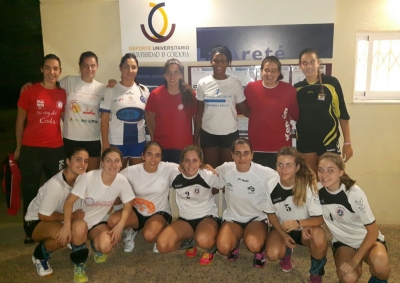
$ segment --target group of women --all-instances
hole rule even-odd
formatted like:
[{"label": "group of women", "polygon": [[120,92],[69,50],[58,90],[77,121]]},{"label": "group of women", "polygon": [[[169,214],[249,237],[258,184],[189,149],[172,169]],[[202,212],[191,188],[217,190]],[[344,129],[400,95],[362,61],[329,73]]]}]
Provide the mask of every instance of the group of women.
[{"label": "group of women", "polygon": [[[292,251],[296,244],[308,246],[311,254],[310,282],[322,282],[326,260],[327,241],[321,225],[325,222],[333,236],[333,248],[338,277],[343,282],[356,282],[361,275],[361,262],[368,262],[372,276],[369,282],[387,282],[390,270],[384,237],[378,230],[365,195],[344,172],[344,160],[340,157],[339,124],[344,136],[343,157],[346,162],[352,155],[348,116],[339,82],[334,78],[320,74],[318,53],[313,49],[305,49],[300,53],[299,64],[307,78],[293,87],[281,81],[281,64],[275,56],[266,57],[261,64],[262,80],[249,83],[244,92],[240,81],[226,74],[226,69],[231,65],[232,55],[227,47],[216,47],[211,53],[212,75],[200,80],[195,93],[183,80],[183,66],[177,59],[166,61],[164,76],[167,82],[149,94],[148,89],[137,82],[138,61],[134,54],[125,54],[120,61],[121,80],[114,87],[106,89],[94,79],[98,64],[97,56],[91,52],[82,53],[79,62],[81,76],[61,79],[61,87],[57,81],[61,71],[61,63],[58,57],[50,54],[44,58],[42,69],[45,80],[28,88],[22,93],[18,104],[16,157],[20,161],[25,218],[24,225],[27,236],[40,244],[35,248],[33,259],[39,275],[44,276],[53,273],[48,261],[51,252],[71,243],[75,282],[88,282],[85,266],[89,251],[85,244],[89,238],[96,263],[106,262],[108,254],[126,231],[125,251],[133,251],[136,232],[143,229],[144,239],[154,244],[153,252],[167,253],[183,247],[187,257],[196,257],[198,246],[205,251],[199,262],[205,266],[213,262],[216,251],[233,261],[238,259],[241,240],[254,255],[253,266],[262,268],[267,260],[279,260],[279,267],[287,273],[292,267]],[[239,138],[236,106],[249,120],[249,139]],[[220,220],[212,191],[224,188],[227,207]],[[179,218],[172,222],[168,198],[170,186],[175,190]],[[290,147],[291,120],[297,120],[297,150]],[[38,191],[42,169],[50,180]],[[152,141],[146,144],[144,116]],[[65,108],[66,113],[64,118],[63,141],[59,124]],[[65,155],[67,168],[59,172]],[[123,209],[112,208],[118,199]],[[268,236],[268,220],[273,227]],[[50,187],[58,187],[59,192],[51,191]],[[191,126],[194,118],[194,138]],[[317,187],[316,173],[320,182]]]}]

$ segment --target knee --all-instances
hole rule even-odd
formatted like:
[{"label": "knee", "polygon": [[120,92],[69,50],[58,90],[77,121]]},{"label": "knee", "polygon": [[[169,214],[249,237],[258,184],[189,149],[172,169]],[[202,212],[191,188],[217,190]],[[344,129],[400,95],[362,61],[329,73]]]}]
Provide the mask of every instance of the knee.
[{"label": "knee", "polygon": [[266,256],[269,261],[275,261],[279,260],[280,256],[279,255],[279,250],[277,249],[272,248],[268,247],[266,249]]},{"label": "knee", "polygon": [[316,248],[321,249],[326,249],[328,244],[326,237],[325,231],[320,227],[314,227],[311,233],[312,237],[311,241]]},{"label": "knee", "polygon": [[217,240],[217,248],[220,254],[222,255],[226,255],[234,249],[235,247],[231,242],[223,237],[218,237]]},{"label": "knee", "polygon": [[213,247],[215,245],[216,241],[215,237],[212,235],[205,233],[200,233],[195,235],[195,240],[198,246],[204,249],[208,249]]},{"label": "knee", "polygon": [[378,251],[380,252],[376,252],[372,255],[370,255],[369,264],[370,262],[370,273],[374,276],[382,280],[388,278],[391,270],[390,265],[389,259],[387,254],[386,251]]},{"label": "knee", "polygon": [[340,281],[340,282],[345,283],[357,283],[360,277],[361,277],[359,273],[358,275],[358,272],[354,270],[353,272],[349,273],[344,273],[340,270],[337,270],[337,274]]},{"label": "knee", "polygon": [[251,253],[258,253],[264,245],[264,241],[261,240],[263,239],[260,239],[252,235],[248,235],[244,240],[244,243]]},{"label": "knee", "polygon": [[172,245],[172,241],[167,239],[168,238],[164,237],[160,236],[157,240],[157,248],[159,252],[163,254],[172,252],[174,250],[174,246]]},{"label": "knee", "polygon": [[76,219],[72,224],[72,238],[81,240],[86,241],[88,230],[87,224],[84,220],[80,219]]},{"label": "knee", "polygon": [[115,227],[119,222],[120,220],[120,216],[115,213],[113,213],[113,215],[112,213],[108,219],[107,223],[109,228],[111,229]]},{"label": "knee", "polygon": [[151,243],[153,243],[157,241],[158,233],[157,233],[152,230],[143,230],[143,236],[146,241],[146,242]]},{"label": "knee", "polygon": [[106,254],[110,253],[112,248],[111,236],[106,233],[108,232],[104,231],[102,232],[101,232],[97,239],[98,243],[98,247],[100,252]]}]

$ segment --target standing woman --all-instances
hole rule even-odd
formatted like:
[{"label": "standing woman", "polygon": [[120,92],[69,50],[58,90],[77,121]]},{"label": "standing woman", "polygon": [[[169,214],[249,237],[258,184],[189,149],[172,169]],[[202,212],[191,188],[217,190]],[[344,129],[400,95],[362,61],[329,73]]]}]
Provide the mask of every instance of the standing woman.
[{"label": "standing woman", "polygon": [[[160,253],[169,253],[179,248],[185,240],[194,238],[197,245],[205,250],[203,255],[200,259],[200,265],[208,265],[213,262],[216,249],[216,239],[220,223],[218,216],[218,210],[212,194],[212,188],[223,189],[224,183],[222,179],[210,171],[203,169],[203,159],[202,152],[199,146],[192,145],[185,148],[182,152],[181,157],[180,168],[181,172],[177,169],[171,173],[172,186],[176,192],[176,200],[179,211],[179,218],[164,229],[158,238],[157,242],[157,246]],[[186,256],[193,259],[197,254],[197,247],[195,245],[186,249]]]},{"label": "standing woman", "polygon": [[100,134],[100,117],[99,110],[101,95],[105,86],[94,79],[98,66],[98,58],[96,54],[90,51],[81,54],[79,60],[80,76],[67,76],[60,80],[61,87],[66,90],[66,108],[63,126],[63,139],[66,153],[70,149],[78,146],[86,149],[89,153],[89,158],[88,171],[94,170],[99,168],[101,151]]},{"label": "standing woman", "polygon": [[[35,84],[21,94],[18,103],[18,112],[16,122],[16,142],[17,146],[14,155],[15,159],[18,160],[21,172],[21,186],[23,201],[23,213],[25,216],[29,204],[36,196],[40,186],[42,172],[44,172],[47,180],[63,169],[65,153],[61,133],[60,120],[63,113],[66,97],[65,90],[61,88],[57,80],[61,72],[61,61],[55,54],[49,54],[44,57],[41,69],[44,78],[42,82]],[[32,241],[30,238],[26,237],[25,242],[28,243]]]},{"label": "standing woman", "polygon": [[[51,253],[66,246],[57,241],[57,235],[62,227],[63,213],[64,202],[68,197],[77,177],[85,173],[88,165],[89,156],[87,151],[82,148],[71,149],[67,154],[66,159],[66,168],[55,175],[40,188],[37,195],[30,204],[26,216],[25,214],[24,229],[26,234],[40,244],[35,248],[32,259],[40,276],[46,276],[52,274],[53,271],[48,262]],[[71,259],[75,265],[74,272],[74,278],[75,282],[85,282],[86,275],[84,269],[85,256],[87,257],[88,250],[85,244],[87,236],[87,226],[85,221],[83,221],[84,214],[78,202],[72,214],[72,235],[71,239],[72,247]]]},{"label": "standing woman", "polygon": [[159,142],[163,148],[163,153],[162,160],[177,163],[179,163],[181,151],[185,147],[193,143],[193,135],[192,126],[193,118],[196,113],[196,109],[197,103],[193,89],[187,83],[183,81],[183,65],[178,59],[170,59],[165,63],[164,72],[165,84],[152,91],[146,105],[146,122],[150,135],[152,141]]},{"label": "standing woman", "polygon": [[111,145],[117,147],[122,153],[123,157],[122,164],[122,168],[126,167],[129,159],[129,165],[137,164],[142,161],[141,156],[146,142],[144,113],[145,107],[149,94],[148,88],[138,83],[136,78],[138,70],[138,61],[136,57],[133,53],[127,53],[122,58],[119,66],[121,74],[121,80],[115,87],[106,89],[103,94],[100,105],[101,119],[100,131],[101,131],[103,151]]},{"label": "standing woman", "polygon": [[248,131],[249,140],[253,147],[254,153],[253,162],[276,169],[276,156],[278,151],[284,146],[292,146],[291,130],[292,130],[291,120],[297,121],[298,117],[298,109],[296,95],[296,89],[291,85],[285,82],[282,82],[283,76],[281,72],[281,62],[274,56],[268,56],[261,62],[261,74],[262,80],[251,82],[247,85],[244,91],[246,98],[246,103],[250,111]]},{"label": "standing woman", "polygon": [[228,162],[216,168],[217,173],[225,180],[225,196],[227,207],[223,214],[223,223],[217,238],[217,245],[219,253],[227,256],[228,261],[236,261],[239,256],[239,245],[242,238],[245,245],[254,255],[253,262],[253,266],[257,268],[263,267],[266,263],[265,256],[265,243],[267,236],[268,221],[265,213],[262,209],[266,200],[266,188],[268,181],[277,176],[276,172],[272,169],[252,162],[253,154],[251,143],[246,139],[240,138],[235,140],[232,146],[231,151],[234,162]]},{"label": "standing woman", "polygon": [[368,202],[367,197],[360,187],[355,184],[355,180],[351,179],[345,172],[345,163],[339,155],[331,153],[325,153],[320,158],[318,168],[318,174],[320,182],[319,196],[322,206],[324,220],[332,235],[332,248],[338,277],[341,282],[348,283],[357,282],[362,275],[362,261],[366,262],[369,266],[371,277],[367,283],[379,283],[388,282],[391,268],[386,245],[385,238],[378,229],[375,219]]},{"label": "standing woman", "polygon": [[208,76],[200,80],[196,89],[197,107],[195,122],[194,142],[201,145],[204,153],[205,162],[215,168],[225,162],[232,161],[230,149],[233,141],[239,137],[236,106],[246,116],[248,116],[248,111],[246,105],[241,82],[237,79],[227,75],[225,70],[230,66],[232,59],[232,55],[229,49],[225,47],[217,47],[211,50],[211,63],[213,70],[213,75]]},{"label": "standing woman", "polygon": [[[165,162],[161,162],[163,154],[162,148],[158,142],[153,141],[146,143],[142,156],[144,163],[130,166],[121,171],[121,175],[125,176],[132,187],[135,197],[132,203],[132,209],[134,213],[131,213],[125,225],[132,229],[125,230],[125,243],[124,252],[132,252],[135,246],[135,239],[137,232],[143,229],[143,235],[145,240],[151,243],[156,243],[158,237],[162,231],[172,220],[171,209],[169,203],[169,194],[170,186],[169,179],[170,173],[178,168],[178,164]],[[118,223],[121,216],[121,211],[118,211],[109,217],[108,224],[111,229]],[[156,245],[154,244],[153,252],[158,253]]]},{"label": "standing woman", "polygon": [[352,157],[353,153],[350,136],[349,115],[347,111],[341,86],[338,80],[334,77],[329,77],[319,72],[320,61],[317,50],[307,48],[300,52],[299,59],[299,64],[301,69],[306,77],[304,80],[294,85],[297,90],[297,98],[299,109],[299,118],[296,125],[297,133],[297,149],[302,154],[305,159],[307,167],[311,169],[317,174],[318,157],[325,152],[335,152],[340,154],[339,135],[340,137],[339,124],[344,138],[342,154],[345,163]]},{"label": "standing woman", "polygon": [[324,267],[326,263],[327,242],[325,233],[321,225],[323,224],[322,211],[318,196],[318,190],[315,173],[306,167],[304,159],[297,150],[291,147],[283,147],[278,153],[276,166],[279,175],[269,182],[267,188],[268,200],[265,209],[270,222],[273,227],[266,243],[266,252],[268,260],[275,261],[280,259],[279,265],[283,272],[289,272],[292,268],[292,261],[291,254],[296,244],[305,246],[309,248],[311,256],[310,275],[308,281],[314,283],[322,282],[322,276],[325,272]]},{"label": "standing woman", "polygon": [[[73,205],[78,199],[82,199],[84,204],[83,209],[85,215],[83,220],[87,223],[88,234],[88,238],[94,251],[94,261],[97,263],[102,263],[106,261],[107,255],[111,250],[120,240],[123,229],[131,211],[131,201],[135,197],[127,179],[118,173],[122,166],[122,155],[118,148],[111,146],[104,150],[101,157],[101,163],[102,169],[93,170],[85,174],[78,179],[64,205],[64,224],[57,237],[58,241],[64,245],[70,241],[71,235],[71,218]],[[112,207],[117,197],[119,197],[124,205],[120,219],[113,229],[109,229],[107,224],[108,212]]]}]

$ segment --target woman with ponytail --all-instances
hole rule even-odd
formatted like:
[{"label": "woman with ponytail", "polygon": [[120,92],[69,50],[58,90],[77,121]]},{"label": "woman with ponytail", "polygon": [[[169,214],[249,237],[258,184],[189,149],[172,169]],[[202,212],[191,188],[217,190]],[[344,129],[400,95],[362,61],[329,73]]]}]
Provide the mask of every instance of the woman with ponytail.
[{"label": "woman with ponytail", "polygon": [[165,63],[164,72],[165,84],[157,88],[151,92],[149,99],[146,105],[146,115],[145,113],[147,127],[152,141],[159,142],[163,148],[163,156],[162,160],[170,162],[179,163],[182,149],[193,143],[192,124],[193,118],[196,113],[197,105],[193,89],[183,80],[183,65],[178,59],[170,59]]},{"label": "woman with ponytail", "polygon": [[366,262],[369,266],[371,277],[367,283],[382,283],[387,282],[391,268],[386,245],[385,238],[378,229],[375,218],[369,205],[367,197],[360,187],[355,184],[355,180],[351,179],[345,172],[345,163],[339,155],[332,153],[325,153],[320,157],[318,169],[319,184],[319,197],[321,202],[323,215],[324,220],[332,235],[332,249],[335,262],[337,275],[340,281],[346,283],[358,281],[362,274],[362,261]]},{"label": "woman with ponytail", "polygon": [[352,157],[353,153],[350,136],[349,115],[347,111],[341,86],[338,80],[334,77],[325,76],[319,72],[320,61],[317,50],[307,48],[300,52],[299,59],[300,68],[306,77],[303,81],[294,85],[297,90],[297,100],[299,108],[299,118],[296,125],[297,131],[297,149],[302,154],[305,159],[307,166],[317,174],[318,157],[325,152],[335,152],[341,155],[341,148],[339,142],[340,133],[339,130],[339,124],[343,135],[342,157],[346,163]]},{"label": "woman with ponytail", "polygon": [[322,282],[322,278],[326,261],[327,243],[325,232],[321,226],[323,222],[321,205],[319,201],[315,174],[306,165],[304,159],[298,151],[291,147],[284,147],[277,153],[277,161],[276,165],[279,176],[268,182],[267,187],[267,202],[264,211],[267,213],[270,223],[273,227],[266,241],[266,255],[269,260],[274,261],[280,259],[279,265],[283,272],[289,272],[292,268],[292,252],[296,244],[305,246],[309,248],[311,255],[311,261],[309,282],[315,283]]}]

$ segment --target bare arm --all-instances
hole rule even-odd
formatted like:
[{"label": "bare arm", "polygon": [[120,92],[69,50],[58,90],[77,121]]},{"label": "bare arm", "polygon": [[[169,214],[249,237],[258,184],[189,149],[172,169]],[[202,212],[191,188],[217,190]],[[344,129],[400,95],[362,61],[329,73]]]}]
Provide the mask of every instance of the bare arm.
[{"label": "bare arm", "polygon": [[109,128],[109,123],[110,113],[108,112],[101,112],[101,118],[100,127],[102,142],[102,151],[110,146],[108,138]]},{"label": "bare arm", "polygon": [[345,162],[347,162],[353,155],[353,149],[351,144],[350,131],[349,120],[345,120],[341,119],[339,121],[343,136],[344,139],[342,157]]},{"label": "bare arm", "polygon": [[202,118],[204,110],[204,101],[201,101],[197,100],[197,110],[195,118],[194,129],[194,144],[199,144],[200,140],[199,139],[202,121]]},{"label": "bare arm", "polygon": [[244,116],[249,117],[250,115],[250,111],[247,106],[246,101],[244,101],[242,102],[237,104],[237,106],[240,111]]},{"label": "bare arm", "polygon": [[308,227],[321,226],[324,222],[322,215],[317,217],[311,217],[307,219],[297,220],[287,220],[282,223],[282,229],[287,232],[300,229],[302,227]]},{"label": "bare arm", "polygon": [[73,206],[76,201],[79,197],[73,194],[69,194],[69,195],[64,204],[63,211],[64,211],[63,216],[64,216],[63,220],[64,220],[63,226],[60,231],[56,236],[56,240],[60,245],[64,246],[71,241],[71,228],[72,214]]},{"label": "bare arm", "polygon": [[148,111],[145,112],[145,117],[147,128],[149,132],[152,141],[153,139],[154,141],[154,133],[156,126],[155,117],[156,119],[156,113]]},{"label": "bare arm", "polygon": [[275,213],[267,213],[269,221],[274,228],[280,235],[284,240],[286,245],[290,248],[294,248],[296,244],[294,240],[292,239],[290,235],[285,232],[282,228],[281,224],[280,224],[278,219]]},{"label": "bare arm", "polygon": [[130,200],[129,202],[125,203],[121,213],[121,217],[118,223],[111,231],[107,232],[111,237],[112,244],[114,245],[118,243],[120,241],[122,232],[125,226],[127,220],[132,210],[132,205]]},{"label": "bare arm", "polygon": [[25,120],[26,120],[27,113],[23,108],[19,107],[18,108],[16,123],[16,148],[14,154],[14,159],[17,160],[19,159],[20,152],[21,146],[22,145],[21,142],[24,129]]}]

